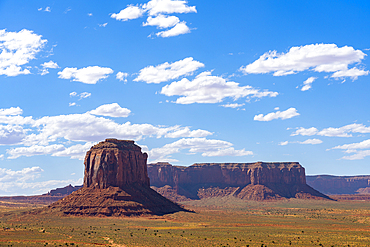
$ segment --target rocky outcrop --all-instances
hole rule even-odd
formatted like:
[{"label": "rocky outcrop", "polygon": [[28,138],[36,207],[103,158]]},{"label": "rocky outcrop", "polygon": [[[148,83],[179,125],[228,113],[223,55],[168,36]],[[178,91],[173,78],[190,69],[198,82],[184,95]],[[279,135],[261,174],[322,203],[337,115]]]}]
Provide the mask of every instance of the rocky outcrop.
[{"label": "rocky outcrop", "polygon": [[370,176],[343,176],[321,175],[317,175],[315,176],[307,176],[306,178],[309,185],[317,190],[330,195],[353,194],[370,194]]},{"label": "rocky outcrop", "polygon": [[161,215],[185,210],[177,204],[160,195],[149,186],[149,179],[147,173],[147,154],[141,152],[141,148],[131,141],[112,139],[107,139],[91,148],[87,153],[85,159],[85,164],[84,183],[83,187],[62,199],[50,205],[37,213],[53,213],[65,215],[88,216],[123,216],[149,214]]},{"label": "rocky outcrop", "polygon": [[85,164],[84,183],[84,187],[94,187],[104,189],[111,186],[122,187],[132,184],[139,184],[145,186],[149,186],[149,179],[147,173],[147,169],[146,162],[148,157],[146,153],[142,153],[140,147],[134,144],[134,141],[111,139],[106,139],[105,142],[101,142],[90,149],[86,154],[84,164]]},{"label": "rocky outcrop", "polygon": [[189,167],[173,166],[168,163],[148,164],[148,172],[153,188],[163,195],[177,201],[193,199],[198,199],[217,196],[226,196],[230,195],[249,200],[262,200],[286,198],[309,198],[320,199],[324,198],[329,199],[328,197],[313,189],[306,184],[305,170],[298,162],[277,162],[273,163],[258,162],[254,163],[211,163],[195,164]]}]

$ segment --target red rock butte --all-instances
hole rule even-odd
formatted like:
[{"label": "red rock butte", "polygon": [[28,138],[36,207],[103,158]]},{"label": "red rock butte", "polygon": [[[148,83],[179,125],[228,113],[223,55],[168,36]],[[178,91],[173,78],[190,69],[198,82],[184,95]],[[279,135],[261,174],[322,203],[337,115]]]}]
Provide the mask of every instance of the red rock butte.
[{"label": "red rock butte", "polygon": [[95,145],[86,153],[85,160],[84,184],[82,188],[41,210],[35,213],[52,213],[64,215],[87,216],[116,216],[147,215],[161,215],[185,210],[183,208],[169,200],[150,188],[149,178],[147,172],[147,154],[141,152],[141,148],[133,143],[135,141],[111,139],[108,139]]}]

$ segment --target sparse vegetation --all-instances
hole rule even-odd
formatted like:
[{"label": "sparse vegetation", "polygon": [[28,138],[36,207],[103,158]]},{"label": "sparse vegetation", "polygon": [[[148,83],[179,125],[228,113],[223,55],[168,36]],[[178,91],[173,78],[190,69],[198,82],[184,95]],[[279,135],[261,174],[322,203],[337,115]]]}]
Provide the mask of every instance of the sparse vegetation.
[{"label": "sparse vegetation", "polygon": [[187,202],[186,206],[196,213],[180,212],[163,216],[117,218],[119,217],[61,217],[50,215],[41,215],[23,214],[28,208],[0,208],[0,246],[156,246],[310,246],[370,246],[370,238],[368,231],[370,224],[370,202],[343,202],[304,200],[289,200],[273,202],[259,202],[236,200],[225,203],[224,199],[215,199]]}]

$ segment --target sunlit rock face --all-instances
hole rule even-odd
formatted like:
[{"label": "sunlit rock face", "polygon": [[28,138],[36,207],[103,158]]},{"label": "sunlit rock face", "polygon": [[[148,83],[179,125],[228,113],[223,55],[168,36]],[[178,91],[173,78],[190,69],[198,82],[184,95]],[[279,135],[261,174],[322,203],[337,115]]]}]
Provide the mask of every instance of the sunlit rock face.
[{"label": "sunlit rock face", "polygon": [[305,169],[297,162],[266,162],[244,163],[200,163],[192,165],[188,167],[180,166],[172,166],[170,163],[162,163],[148,164],[148,174],[151,181],[151,186],[164,196],[175,201],[181,201],[193,199],[197,200],[202,198],[226,196],[234,196],[248,200],[269,200],[287,198],[301,198],[328,199],[328,197],[306,185]]},{"label": "sunlit rock face", "polygon": [[87,152],[84,162],[85,167],[84,178],[84,187],[91,187],[103,189],[111,186],[123,188],[124,187],[131,184],[141,185],[149,187],[149,178],[148,178],[146,162],[148,157],[146,153],[142,153],[140,147],[134,144],[134,141],[127,140],[107,139],[106,140],[95,145]]}]

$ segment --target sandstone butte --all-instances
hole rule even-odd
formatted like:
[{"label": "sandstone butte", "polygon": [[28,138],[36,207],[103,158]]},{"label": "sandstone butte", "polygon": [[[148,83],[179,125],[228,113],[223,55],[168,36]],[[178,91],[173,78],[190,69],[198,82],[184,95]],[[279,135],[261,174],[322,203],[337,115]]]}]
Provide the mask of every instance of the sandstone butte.
[{"label": "sandstone butte", "polygon": [[273,200],[287,198],[316,199],[331,199],[323,194],[306,184],[305,169],[297,162],[277,162],[271,163],[257,162],[255,163],[209,163],[195,164],[188,167],[178,166],[173,166],[168,163],[162,163],[148,164],[148,174],[150,178],[152,188],[164,196],[172,200],[177,202],[189,200],[194,200],[212,197],[234,196],[246,200]]},{"label": "sandstone butte", "polygon": [[152,215],[161,215],[185,210],[181,206],[172,202],[155,191],[151,189],[147,172],[147,154],[141,152],[141,148],[133,143],[134,141],[112,139],[108,139],[95,145],[86,153],[84,164],[85,166],[83,187],[60,200],[34,213],[52,213],[65,215],[88,216],[120,216],[141,215],[145,214]]}]

